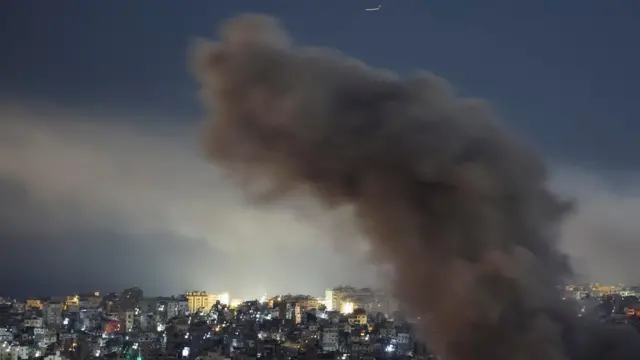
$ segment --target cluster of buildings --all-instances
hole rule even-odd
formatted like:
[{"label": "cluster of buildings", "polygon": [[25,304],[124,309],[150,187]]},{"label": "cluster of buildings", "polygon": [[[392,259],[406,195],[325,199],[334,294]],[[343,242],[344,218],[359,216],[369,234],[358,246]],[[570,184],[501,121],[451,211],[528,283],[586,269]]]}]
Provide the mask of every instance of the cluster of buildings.
[{"label": "cluster of buildings", "polygon": [[97,293],[73,295],[60,298],[33,298],[22,301],[0,298],[0,360],[12,360],[37,358],[50,360],[65,359],[218,359],[222,357],[236,359],[288,359],[319,358],[364,360],[377,358],[400,359],[416,358],[423,359],[432,357],[424,344],[417,341],[413,324],[402,316],[388,296],[379,291],[349,287],[339,287],[325,292],[325,299],[320,299],[307,295],[284,295],[248,301],[230,298],[228,293],[213,294],[201,291],[194,291],[171,297],[145,297],[141,289],[135,288],[127,289],[120,293],[101,294]]},{"label": "cluster of buildings", "polygon": [[356,288],[349,286],[339,286],[325,291],[325,298],[321,301],[329,311],[338,311],[342,313],[351,313],[354,309],[361,308],[368,312],[382,312],[387,314],[391,314],[399,310],[399,303],[392,297],[388,296],[388,293],[382,290],[367,288]]},{"label": "cluster of buildings", "polygon": [[619,284],[617,285],[605,285],[598,283],[594,283],[592,284],[570,285],[565,286],[564,293],[564,297],[574,299],[581,300],[587,298],[599,298],[605,296],[613,296],[615,295],[623,297],[631,297],[640,295],[640,286],[627,286]]},{"label": "cluster of buildings", "polygon": [[[367,360],[380,359],[399,360],[436,358],[418,338],[412,320],[403,316],[396,301],[384,292],[376,289],[343,286],[325,290],[324,298],[287,294],[247,301],[230,297],[229,292],[217,293],[194,291],[171,297],[145,297],[141,289],[133,288],[117,293],[97,293],[45,298],[32,298],[22,301],[0,297],[0,360],[39,359],[204,359],[279,359],[286,360],[323,358],[346,360]],[[594,284],[566,286],[563,297],[577,300],[580,305],[579,316],[598,316],[606,320],[640,325],[640,288]]]},{"label": "cluster of buildings", "polygon": [[640,287],[635,286],[613,285],[606,285],[595,283],[594,284],[570,285],[564,288],[563,300],[571,300],[576,301],[578,314],[579,317],[588,317],[603,322],[633,325],[640,332],[640,291]]}]

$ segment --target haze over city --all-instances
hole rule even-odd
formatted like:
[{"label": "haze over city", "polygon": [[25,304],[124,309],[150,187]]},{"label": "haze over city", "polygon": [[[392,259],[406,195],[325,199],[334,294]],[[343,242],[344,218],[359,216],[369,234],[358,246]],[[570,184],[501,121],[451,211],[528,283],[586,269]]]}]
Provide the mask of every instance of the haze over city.
[{"label": "haze over city", "polygon": [[319,222],[309,223],[298,211],[272,207],[258,209],[247,204],[240,191],[214,167],[206,165],[195,137],[203,115],[196,96],[197,87],[187,71],[187,49],[195,37],[209,37],[222,20],[239,12],[265,12],[277,16],[300,41],[334,47],[375,65],[406,73],[421,67],[451,80],[462,93],[488,98],[517,133],[539,150],[552,165],[552,182],[562,195],[577,198],[578,209],[563,228],[562,245],[573,258],[579,275],[586,280],[631,284],[640,283],[634,267],[638,250],[640,200],[636,111],[637,88],[639,51],[630,46],[639,28],[631,21],[639,6],[627,1],[614,6],[594,1],[524,4],[515,8],[498,1],[475,5],[459,2],[404,1],[371,13],[362,10],[377,5],[358,0],[338,5],[332,2],[196,1],[190,6],[162,0],[96,4],[70,0],[66,6],[30,1],[3,3],[0,12],[12,15],[2,22],[0,36],[6,56],[0,59],[0,170],[2,207],[0,211],[0,260],[8,270],[0,274],[0,287],[9,294],[24,295],[119,289],[137,284],[151,294],[179,293],[188,289],[224,290],[245,298],[265,293],[295,292],[317,294],[338,283],[375,284],[378,274],[368,263],[368,254],[359,247],[335,247],[322,238],[352,234],[342,214],[323,214],[304,200],[298,206]]}]

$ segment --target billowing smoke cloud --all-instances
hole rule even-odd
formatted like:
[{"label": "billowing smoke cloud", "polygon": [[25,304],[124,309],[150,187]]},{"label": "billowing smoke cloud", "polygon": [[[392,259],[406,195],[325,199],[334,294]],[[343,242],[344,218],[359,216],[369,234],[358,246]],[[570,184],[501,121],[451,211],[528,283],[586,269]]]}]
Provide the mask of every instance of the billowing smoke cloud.
[{"label": "billowing smoke cloud", "polygon": [[307,191],[330,209],[348,207],[354,211],[358,227],[370,240],[377,258],[395,267],[395,292],[415,317],[419,315],[421,328],[429,344],[447,360],[565,359],[576,356],[582,338],[573,332],[575,316],[561,299],[556,287],[571,276],[571,269],[556,241],[560,225],[570,207],[547,190],[547,172],[540,160],[500,125],[483,101],[459,98],[447,81],[425,73],[405,80],[391,73],[377,70],[334,51],[297,47],[272,18],[250,15],[232,20],[222,28],[220,43],[200,43],[195,54],[195,71],[203,86],[202,94],[213,115],[204,136],[208,156],[217,164],[227,168],[243,185],[253,185],[256,179],[270,183],[266,199],[289,200],[292,194]]}]

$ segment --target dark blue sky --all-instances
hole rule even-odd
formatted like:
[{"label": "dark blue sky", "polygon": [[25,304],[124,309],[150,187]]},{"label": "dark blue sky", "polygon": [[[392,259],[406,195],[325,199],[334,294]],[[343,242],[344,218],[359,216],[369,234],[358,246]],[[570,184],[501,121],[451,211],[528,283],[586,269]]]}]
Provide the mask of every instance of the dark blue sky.
[{"label": "dark blue sky", "polygon": [[[147,0],[0,0],[0,105],[5,101],[32,104],[36,101],[52,102],[62,109],[113,115],[159,127],[154,121],[195,122],[202,112],[196,97],[197,87],[187,69],[187,47],[195,37],[213,37],[221,21],[242,12],[265,12],[279,17],[299,43],[334,47],[378,67],[390,68],[405,74],[418,69],[429,70],[452,81],[463,94],[487,98],[501,111],[506,121],[550,159],[587,167],[597,173],[608,170],[638,171],[640,148],[637,104],[640,99],[640,49],[637,38],[640,33],[640,0],[565,0]],[[238,222],[227,221],[223,214],[216,230],[209,231],[207,214],[227,208],[225,202],[198,201],[204,192],[217,200],[222,192],[210,194],[207,182],[199,182],[203,166],[189,150],[164,144],[161,137],[142,141],[133,134],[124,134],[114,141],[112,132],[101,139],[99,125],[90,142],[55,119],[64,117],[54,114],[48,117],[48,133],[54,141],[13,149],[0,162],[9,175],[20,176],[16,187],[29,196],[19,202],[6,199],[17,178],[9,178],[5,186],[0,172],[0,262],[7,267],[36,262],[16,274],[0,270],[0,288],[11,293],[27,294],[139,286],[157,293],[187,290],[181,286],[205,287],[209,278],[219,286],[239,293],[255,286],[249,276],[240,275],[248,284],[234,288],[214,274],[235,265],[235,273],[253,270],[230,255],[209,250],[218,243],[236,241]],[[620,259],[618,248],[600,245],[602,239],[626,244],[623,253],[637,254],[637,208],[637,196],[623,205],[610,188],[587,202],[575,238],[593,238],[577,245],[585,259],[611,250],[610,259]],[[83,211],[90,215],[117,214],[131,221],[127,226],[102,228],[69,227],[57,232],[35,224],[83,218]],[[336,281],[335,273],[309,282],[316,274],[273,267],[264,279],[290,273],[278,284],[263,283],[265,287],[305,285],[299,290],[313,292]],[[600,261],[592,274],[617,281],[637,259],[631,255],[624,261]],[[174,218],[183,233],[177,234],[173,222],[158,227],[152,210],[175,207],[194,211],[192,216]],[[68,196],[85,207],[78,213],[58,211],[59,203],[50,204],[47,191]],[[89,264],[88,271],[71,276],[75,262]],[[13,220],[22,219],[29,231],[21,233],[14,231]],[[0,116],[0,125],[21,122],[20,116]],[[71,165],[78,166],[66,178],[59,168]],[[135,227],[138,221],[152,221],[151,229]],[[18,155],[35,162],[17,167]],[[87,115],[83,121],[101,122],[97,116]],[[382,3],[381,12],[363,11]],[[122,265],[114,266],[106,252],[114,256]],[[619,262],[619,269],[608,274],[607,268]],[[616,213],[604,204],[618,204]],[[138,173],[131,175],[129,159]],[[192,241],[183,241],[185,236],[197,237]],[[268,228],[256,226],[255,233]]]},{"label": "dark blue sky", "polygon": [[[199,114],[194,85],[186,69],[186,47],[194,36],[211,36],[221,20],[242,12],[265,12],[278,16],[301,43],[336,47],[375,65],[392,68],[404,73],[420,68],[431,70],[450,79],[466,94],[490,98],[513,126],[549,155],[595,166],[616,168],[634,166],[639,152],[637,112],[640,54],[636,39],[640,31],[640,2],[632,0],[609,1],[599,0],[476,1],[460,0],[193,0],[187,1],[163,0],[109,1],[63,0],[55,1],[10,0],[2,2],[0,28],[0,87],[4,95],[20,99],[52,100],[69,106],[86,105],[118,112],[159,113],[191,116]],[[370,14],[362,10],[383,3],[382,11]]]}]

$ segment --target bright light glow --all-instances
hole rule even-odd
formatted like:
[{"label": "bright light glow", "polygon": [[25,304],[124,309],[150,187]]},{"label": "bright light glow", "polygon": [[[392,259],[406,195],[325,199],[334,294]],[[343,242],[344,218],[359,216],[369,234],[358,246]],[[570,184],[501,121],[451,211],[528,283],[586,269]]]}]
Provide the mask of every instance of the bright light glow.
[{"label": "bright light glow", "polygon": [[221,304],[225,305],[229,305],[230,301],[230,297],[229,292],[224,292],[218,295],[218,302],[219,300]]},{"label": "bright light glow", "polygon": [[323,302],[325,306],[327,311],[332,311],[334,310],[333,301],[333,290],[328,289],[326,290],[325,291],[325,297],[324,302]]},{"label": "bright light glow", "polygon": [[190,352],[190,348],[188,347],[184,347],[186,348],[183,348],[182,352],[182,356],[184,357],[188,357]]},{"label": "bright light glow", "polygon": [[238,298],[233,298],[235,299],[231,299],[229,307],[234,308],[240,306],[243,302],[243,300]]},{"label": "bright light glow", "polygon": [[350,314],[353,312],[354,308],[354,304],[351,302],[345,302],[341,307],[341,313],[346,314]]}]

